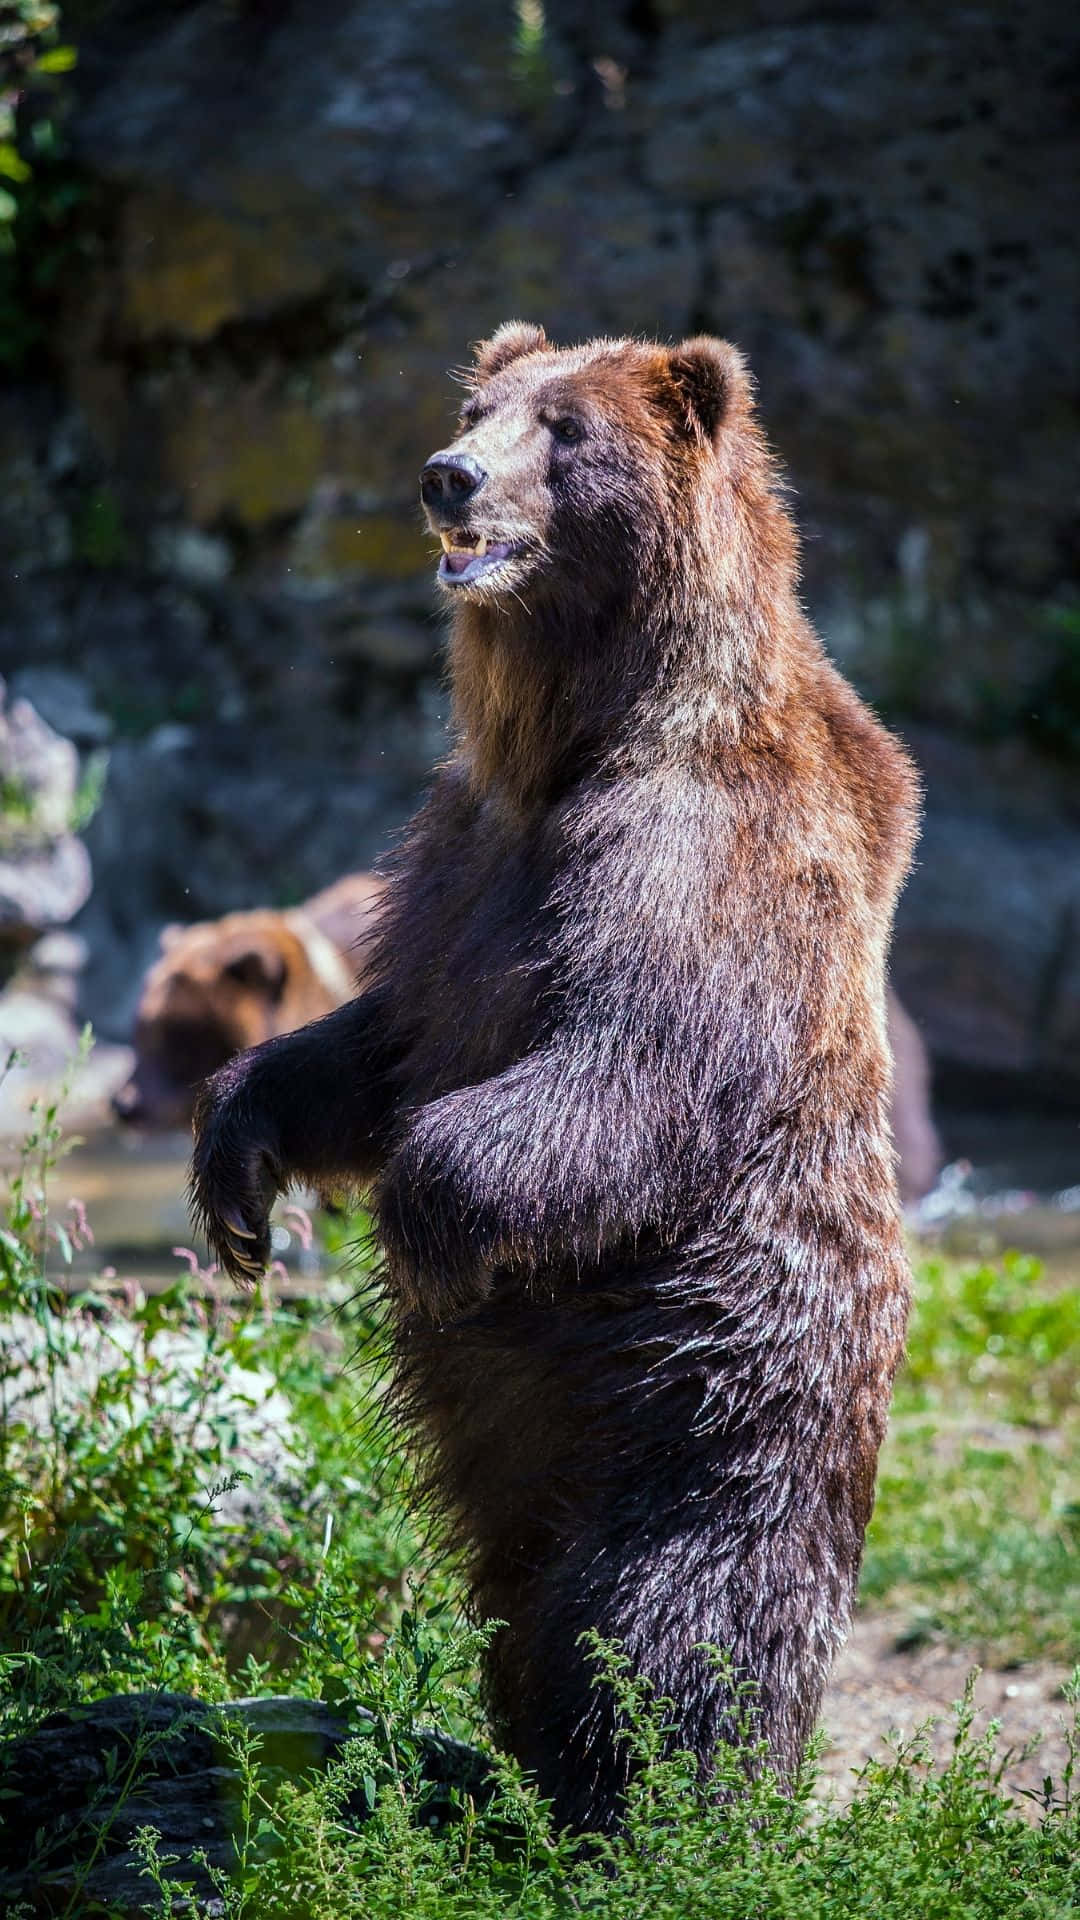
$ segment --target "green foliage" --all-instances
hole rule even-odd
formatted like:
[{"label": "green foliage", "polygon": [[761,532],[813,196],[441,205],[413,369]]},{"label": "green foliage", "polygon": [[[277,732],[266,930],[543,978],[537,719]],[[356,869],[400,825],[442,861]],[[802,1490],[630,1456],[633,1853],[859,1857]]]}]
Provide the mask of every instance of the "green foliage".
[{"label": "green foliage", "polygon": [[[396,1498],[379,1484],[380,1456],[374,1444],[351,1459],[346,1437],[360,1416],[339,1364],[339,1338],[320,1340],[309,1316],[272,1307],[260,1293],[238,1306],[213,1298],[213,1286],[194,1264],[166,1291],[148,1297],[129,1287],[120,1308],[98,1293],[65,1293],[62,1276],[90,1231],[77,1203],[62,1219],[50,1214],[47,1182],[62,1145],[56,1100],[38,1111],[10,1184],[0,1232],[0,1313],[6,1334],[0,1368],[0,1634],[9,1672],[0,1694],[0,1726],[24,1723],[60,1701],[92,1697],[119,1684],[206,1687],[207,1672],[222,1673],[273,1638],[279,1672],[304,1662],[303,1642],[287,1631],[322,1575],[323,1544],[336,1501],[348,1500],[349,1530],[336,1562],[358,1620],[384,1613],[422,1553]],[[250,1501],[244,1439],[254,1416],[272,1424],[280,1470],[254,1466]],[[349,1343],[373,1336],[359,1308],[347,1323]],[[284,1408],[292,1425],[280,1434]]]},{"label": "green foliage", "polygon": [[[237,1920],[400,1920],[482,1920],[507,1915],[533,1920],[585,1913],[627,1920],[899,1920],[915,1910],[933,1920],[1063,1920],[1077,1891],[1078,1826],[1071,1765],[1059,1793],[1050,1792],[1037,1823],[1029,1824],[1002,1793],[993,1733],[973,1735],[970,1691],[958,1705],[952,1756],[936,1770],[923,1735],[863,1771],[851,1807],[809,1816],[812,1769],[785,1795],[760,1762],[749,1727],[750,1701],[738,1743],[717,1753],[714,1779],[703,1782],[690,1755],[670,1749],[670,1703],[653,1699],[614,1647],[598,1648],[598,1683],[614,1689],[636,1772],[624,1834],[581,1846],[553,1832],[545,1808],[511,1764],[498,1765],[495,1791],[485,1806],[463,1795],[456,1821],[434,1828],[421,1817],[420,1789],[406,1768],[376,1791],[371,1815],[359,1824],[350,1809],[369,1801],[379,1743],[367,1735],[351,1743],[323,1777],[283,1787],[261,1768],[257,1739],[238,1732],[231,1749],[243,1779],[232,1872],[213,1874],[222,1913]],[[164,1916],[173,1911],[155,1836],[145,1829],[138,1840],[148,1884],[147,1913]]]},{"label": "green foliage", "polygon": [[102,803],[109,768],[109,755],[106,749],[96,749],[88,755],[82,770],[73,800],[69,821],[70,830],[77,834],[83,833],[98,811]]},{"label": "green foliage", "polygon": [[546,24],[544,8],[540,0],[515,0],[515,17],[511,61],[511,70],[518,87],[524,97],[539,97],[544,87],[551,85],[550,57],[546,41]]},{"label": "green foliage", "polygon": [[1069,1658],[1077,1647],[1080,1624],[1080,1506],[1076,1498],[1075,1466],[1056,1458],[1047,1446],[1022,1439],[998,1445],[979,1436],[958,1444],[952,1457],[941,1458],[940,1438],[930,1423],[902,1429],[893,1439],[879,1475],[877,1515],[869,1531],[861,1591],[864,1602],[885,1601],[909,1613],[911,1640],[940,1631],[978,1652],[1004,1662],[1041,1657]]},{"label": "green foliage", "polygon": [[[43,822],[39,816],[39,797],[28,783],[13,773],[0,775],[0,850],[9,855],[49,841],[55,829],[54,822]],[[83,832],[98,810],[103,796],[109,761],[108,753],[102,749],[89,754],[81,774],[65,824],[74,834]]]},{"label": "green foliage", "polygon": [[1035,1428],[1055,1423],[1075,1408],[1080,1334],[1080,1287],[1049,1287],[1039,1261],[1031,1256],[1006,1253],[998,1262],[971,1264],[935,1258],[917,1263],[906,1367],[899,1381],[896,1404],[900,1411],[946,1411],[957,1408],[958,1394],[964,1403],[976,1402],[981,1417],[1023,1422]]},{"label": "green foliage", "polygon": [[[50,0],[0,0],[0,177],[17,186],[30,180],[32,169],[15,148],[16,110],[22,90],[38,74],[56,70],[55,55],[70,56],[72,49],[57,49],[54,45],[59,25],[59,7]],[[14,198],[8,190],[0,200],[0,222],[14,218]]]},{"label": "green foliage", "polygon": [[941,1631],[1000,1660],[1053,1656],[1069,1660],[1080,1643],[1080,1510],[1077,1471],[1080,1436],[1077,1378],[1080,1361],[1080,1288],[1049,1286],[1037,1260],[1008,1254],[996,1264],[966,1265],[935,1259],[918,1265],[907,1367],[900,1377],[879,1474],[877,1505],[868,1535],[861,1592],[864,1600],[887,1600],[910,1613],[913,1633]]},{"label": "green foliage", "polygon": [[75,556],[93,567],[104,570],[122,565],[131,557],[132,543],[125,527],[119,502],[113,491],[106,485],[99,485],[84,501],[73,519],[72,531],[73,549]]},{"label": "green foliage", "polygon": [[[1039,661],[1037,669],[995,671],[992,656],[962,676],[962,711],[954,717],[960,729],[986,741],[1025,736],[1037,750],[1073,760],[1080,754],[1080,601],[1067,595],[1050,601],[1035,600],[1020,621],[1014,649],[1015,662]],[[924,609],[913,610],[900,593],[889,602],[876,599],[875,652],[880,656],[870,674],[874,699],[884,716],[901,727],[911,720],[939,718],[942,638],[934,620]],[[871,595],[869,584],[859,581],[858,590],[865,597]]]},{"label": "green foliage", "polygon": [[1057,640],[1055,657],[1043,680],[1034,688],[1025,718],[1028,729],[1036,743],[1073,759],[1080,754],[1080,602],[1073,600],[1053,604],[1047,609],[1045,621]]},{"label": "green foliage", "polygon": [[[39,1110],[10,1181],[0,1228],[0,1317],[7,1335],[0,1382],[0,1735],[25,1729],[51,1708],[124,1690],[174,1688],[211,1700],[288,1691],[327,1701],[357,1732],[327,1771],[284,1781],[248,1725],[223,1718],[220,1734],[238,1774],[229,1869],[209,1869],[222,1914],[237,1920],[452,1920],[592,1914],[627,1920],[911,1920],[1059,1920],[1076,1902],[1080,1837],[1074,1759],[1026,1813],[1004,1790],[994,1728],[974,1733],[970,1693],[958,1706],[952,1756],[941,1766],[924,1734],[863,1769],[848,1807],[818,1804],[812,1757],[791,1795],[780,1792],[754,1734],[753,1693],[732,1680],[737,1734],[707,1781],[673,1742],[671,1704],[654,1698],[618,1647],[593,1642],[598,1684],[612,1689],[635,1770],[624,1833],[581,1846],[556,1833],[532,1786],[487,1743],[476,1674],[491,1626],[465,1628],[452,1571],[430,1565],[378,1412],[386,1374],[380,1317],[362,1285],[370,1231],[363,1217],[332,1223],[336,1251],[353,1261],[360,1293],[336,1316],[272,1305],[267,1293],[226,1301],[197,1265],[159,1296],[65,1291],[72,1257],[90,1230],[77,1204],[58,1219],[49,1208],[49,1175],[63,1147],[56,1101]],[[1073,1429],[1078,1306],[1074,1292],[1049,1288],[1035,1263],[1014,1258],[992,1266],[920,1265],[908,1368],[900,1383],[867,1562],[866,1597],[907,1606],[912,1622],[987,1640],[998,1654],[1063,1648],[1070,1628],[1066,1470]],[[434,1728],[486,1748],[491,1788],[457,1788],[449,1819],[433,1815],[421,1731]],[[138,1838],[148,1916],[171,1914],[182,1887],[149,1827]],[[271,1392],[275,1458],[245,1457],[251,1418]],[[136,1740],[122,1783],[122,1800],[155,1756]],[[86,1911],[80,1882],[69,1911]]]},{"label": "green foliage", "polygon": [[87,187],[66,153],[62,128],[65,108],[64,81],[76,63],[76,49],[60,41],[60,8],[50,0],[0,0],[0,368],[19,369],[42,340],[45,322],[58,281],[81,246],[76,217],[87,198]]},{"label": "green foliage", "polygon": [[34,820],[34,795],[24,781],[14,774],[8,773],[0,776],[0,845],[5,845],[23,836]]}]

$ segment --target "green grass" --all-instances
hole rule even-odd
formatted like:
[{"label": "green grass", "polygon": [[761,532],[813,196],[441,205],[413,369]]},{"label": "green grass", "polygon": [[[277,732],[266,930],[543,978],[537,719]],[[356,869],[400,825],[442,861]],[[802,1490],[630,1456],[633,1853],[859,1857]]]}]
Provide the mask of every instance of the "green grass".
[{"label": "green grass", "polygon": [[[158,1297],[65,1296],[56,1282],[85,1230],[77,1208],[58,1221],[48,1214],[49,1168],[62,1147],[55,1107],[39,1113],[0,1221],[0,1320],[10,1334],[0,1368],[0,1736],[24,1732],[55,1706],[143,1688],[173,1688],[218,1703],[246,1694],[295,1692],[356,1716],[357,1736],[327,1773],[284,1784],[242,1729],[229,1733],[240,1778],[230,1872],[218,1877],[222,1914],[244,1920],[602,1914],[617,1920],[843,1920],[847,1917],[1058,1920],[1079,1898],[1080,1821],[1071,1768],[1047,1788],[1035,1819],[1004,1792],[992,1732],[976,1736],[964,1703],[947,1765],[920,1739],[864,1770],[847,1807],[811,1805],[812,1763],[794,1798],[781,1795],[765,1770],[748,1782],[744,1754],[723,1752],[711,1787],[663,1739],[667,1710],[632,1678],[615,1648],[597,1648],[598,1683],[614,1687],[640,1768],[624,1837],[582,1851],[552,1831],[544,1808],[506,1759],[494,1756],[499,1786],[485,1806],[461,1796],[456,1820],[433,1830],[426,1818],[416,1729],[428,1726],[486,1744],[475,1674],[483,1634],[464,1627],[453,1573],[433,1560],[409,1508],[407,1470],[380,1428],[380,1329],[369,1291],[338,1307],[275,1308],[265,1295],[212,1309],[203,1280],[179,1261],[177,1285]],[[908,1365],[899,1385],[866,1561],[864,1602],[896,1610],[912,1634],[940,1632],[993,1659],[1076,1651],[1076,1375],[1080,1306],[1075,1291],[1049,1287],[1035,1263],[1012,1259],[985,1268],[921,1262]],[[169,1914],[172,1897],[158,1840],[144,1832],[145,1915]],[[246,1419],[268,1396],[276,1439],[269,1461],[245,1454]],[[92,1912],[76,1892],[69,1912]]]},{"label": "green grass", "polygon": [[898,1380],[888,1438],[881,1459],[876,1510],[868,1535],[861,1591],[864,1604],[887,1603],[909,1615],[911,1634],[943,1632],[971,1649],[974,1656],[1002,1663],[1039,1657],[1074,1660],[1080,1640],[1080,1289],[1050,1288],[1036,1260],[1008,1254],[999,1263],[970,1266],[935,1259],[918,1262],[908,1364]]}]

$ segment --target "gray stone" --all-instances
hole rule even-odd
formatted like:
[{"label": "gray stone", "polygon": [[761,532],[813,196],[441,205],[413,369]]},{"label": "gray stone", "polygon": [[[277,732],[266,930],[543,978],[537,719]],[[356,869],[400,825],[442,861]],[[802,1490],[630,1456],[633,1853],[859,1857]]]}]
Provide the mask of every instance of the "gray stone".
[{"label": "gray stone", "polygon": [[893,971],[900,995],[919,1015],[932,1051],[941,1060],[1026,1075],[1042,1063],[1046,986],[1080,870],[1080,834],[1034,838],[993,823],[929,811],[918,861],[901,904]]},{"label": "gray stone", "polygon": [[35,710],[27,699],[17,699],[8,704],[5,689],[0,684],[0,777],[5,785],[4,841],[37,845],[62,836],[69,830],[78,776],[78,756],[70,742],[62,738]]},{"label": "gray stone", "polygon": [[28,701],[48,726],[82,748],[101,747],[109,738],[113,729],[110,720],[97,706],[90,687],[80,674],[56,666],[23,667],[11,676],[10,689],[12,695]]},{"label": "gray stone", "polygon": [[111,1097],[131,1074],[134,1056],[129,1046],[100,1043],[85,1060],[80,1058],[80,1020],[75,1016],[71,999],[47,989],[25,972],[0,994],[0,1138],[10,1145],[25,1136],[34,1103],[52,1100],[63,1085],[69,1088],[64,1104],[65,1125],[71,1130],[93,1129],[111,1122]]},{"label": "gray stone", "polygon": [[85,967],[88,956],[87,944],[82,937],[66,929],[57,929],[36,941],[26,954],[18,971],[15,984],[28,986],[30,990],[73,1015],[77,1004],[80,976]]},{"label": "gray stone", "polygon": [[85,967],[88,952],[85,940],[69,930],[56,930],[39,939],[29,953],[27,964],[35,973],[43,977],[75,975]]},{"label": "gray stone", "polygon": [[1045,1024],[1040,1039],[1040,1065],[1048,1076],[1056,1075],[1080,1088],[1080,871],[1076,871],[1069,899],[1062,912],[1056,929],[1057,940],[1047,968]]},{"label": "gray stone", "polygon": [[130,242],[120,324],[139,333],[207,338],[225,319],[311,296],[344,269],[364,284],[400,278],[414,261],[461,244],[492,199],[493,182],[533,162],[570,127],[574,75],[556,35],[548,32],[531,63],[514,59],[515,15],[443,0],[418,0],[373,20],[364,6],[284,7],[262,24],[203,3],[129,41],[120,60],[87,47],[85,70],[98,80],[74,122],[73,135],[93,165],[142,188],[148,213]]},{"label": "gray stone", "polygon": [[211,587],[222,583],[232,570],[232,553],[226,540],[205,534],[192,527],[176,526],[158,528],[151,539],[151,557],[159,568],[196,587]]},{"label": "gray stone", "polygon": [[85,846],[71,834],[58,835],[46,845],[17,848],[9,857],[0,856],[0,940],[21,943],[50,926],[63,925],[80,910],[91,890],[91,865]]},{"label": "gray stone", "polygon": [[70,832],[78,772],[78,755],[73,745],[51,729],[25,698],[6,704],[6,693],[0,682],[0,779],[3,789],[0,811],[0,937],[6,944],[22,944],[41,931],[69,920],[85,902],[90,890],[90,864],[84,845]]},{"label": "gray stone", "polygon": [[916,864],[901,900],[892,965],[893,981],[940,1064],[1028,1078],[1074,1100],[1080,1092],[1080,814],[1056,793],[1052,772],[1013,743],[982,747],[919,729],[913,742],[926,776],[926,814]]}]

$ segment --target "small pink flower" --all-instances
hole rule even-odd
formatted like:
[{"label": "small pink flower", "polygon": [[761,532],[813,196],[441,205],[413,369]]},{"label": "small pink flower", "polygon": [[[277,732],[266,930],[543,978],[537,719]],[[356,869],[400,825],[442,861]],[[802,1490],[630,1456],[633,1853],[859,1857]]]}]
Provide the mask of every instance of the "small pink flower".
[{"label": "small pink flower", "polygon": [[307,1210],[296,1203],[291,1203],[282,1210],[282,1219],[296,1235],[303,1251],[310,1251],[314,1241],[314,1233],[311,1217]]},{"label": "small pink flower", "polygon": [[196,1278],[200,1275],[199,1259],[192,1249],[180,1246],[174,1246],[171,1251],[175,1258],[187,1261],[191,1277]]},{"label": "small pink flower", "polygon": [[94,1244],[94,1234],[88,1220],[86,1206],[79,1198],[71,1197],[68,1203],[68,1212],[71,1217],[68,1231],[73,1245],[79,1250]]}]

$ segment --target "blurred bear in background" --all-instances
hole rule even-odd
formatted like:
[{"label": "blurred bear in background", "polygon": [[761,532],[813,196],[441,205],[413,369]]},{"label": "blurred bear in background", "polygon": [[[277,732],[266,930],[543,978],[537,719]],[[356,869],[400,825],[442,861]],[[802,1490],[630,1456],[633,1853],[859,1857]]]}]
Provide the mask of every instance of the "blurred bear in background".
[{"label": "blurred bear in background", "polygon": [[131,1079],[113,1098],[115,1114],[124,1123],[156,1130],[189,1127],[198,1083],[241,1050],[293,1029],[343,1004],[363,982],[365,931],[380,885],[370,873],[349,874],[296,909],[282,911],[266,908],[228,914],[219,920],[163,929],[160,954],[143,981],[133,1037],[136,1061]]}]

